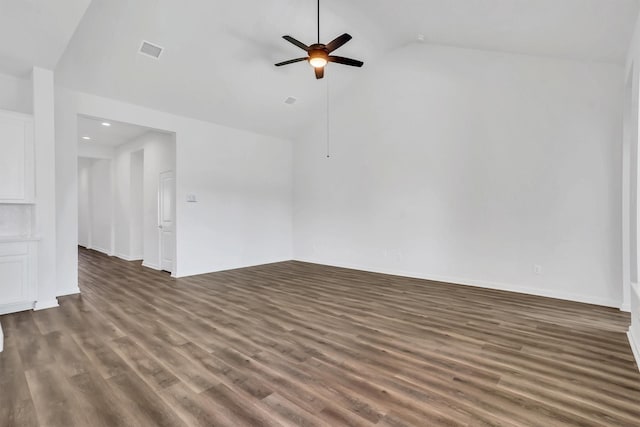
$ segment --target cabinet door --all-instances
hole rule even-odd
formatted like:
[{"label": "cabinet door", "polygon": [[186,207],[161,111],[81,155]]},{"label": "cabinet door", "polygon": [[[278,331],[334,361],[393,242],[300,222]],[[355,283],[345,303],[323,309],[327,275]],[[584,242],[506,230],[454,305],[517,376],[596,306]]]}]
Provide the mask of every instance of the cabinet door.
[{"label": "cabinet door", "polygon": [[12,256],[0,256],[0,305],[10,304],[19,302],[28,301],[31,297],[29,290],[29,268],[28,270],[29,261],[27,255],[16,255]]},{"label": "cabinet door", "polygon": [[36,263],[35,252],[36,242],[16,242],[14,243],[0,243],[0,315],[4,314],[33,308],[36,292],[36,271],[35,273]]},{"label": "cabinet door", "polygon": [[34,148],[32,119],[0,112],[0,202],[11,203],[32,203],[34,196]]}]

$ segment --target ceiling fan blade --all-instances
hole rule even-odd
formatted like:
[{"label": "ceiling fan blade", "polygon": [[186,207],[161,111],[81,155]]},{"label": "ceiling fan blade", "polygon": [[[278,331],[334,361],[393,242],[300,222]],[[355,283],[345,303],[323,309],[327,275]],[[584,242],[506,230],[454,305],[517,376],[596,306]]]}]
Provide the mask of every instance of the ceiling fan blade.
[{"label": "ceiling fan blade", "polygon": [[286,61],[275,64],[275,66],[281,66],[299,62],[304,61],[305,61],[309,58],[305,57],[303,58],[299,58]]},{"label": "ceiling fan blade", "polygon": [[362,67],[364,63],[361,61],[349,58],[342,57],[338,56],[329,56],[327,61],[340,64],[352,66],[357,67]]},{"label": "ceiling fan blade", "polygon": [[310,50],[309,49],[309,47],[303,43],[288,35],[284,35],[283,38],[296,46],[306,51]]},{"label": "ceiling fan blade", "polygon": [[322,79],[324,76],[324,67],[317,67],[319,68],[315,68],[315,74],[317,79]]},{"label": "ceiling fan blade", "polygon": [[330,53],[336,50],[341,47],[345,44],[350,40],[352,39],[352,36],[346,33],[345,33],[335,39],[326,45],[326,48],[329,54]]}]

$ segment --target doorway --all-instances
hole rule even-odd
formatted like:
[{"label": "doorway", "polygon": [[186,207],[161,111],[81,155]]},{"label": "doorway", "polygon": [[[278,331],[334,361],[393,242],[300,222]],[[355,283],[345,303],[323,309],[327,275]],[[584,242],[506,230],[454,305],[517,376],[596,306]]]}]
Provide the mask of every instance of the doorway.
[{"label": "doorway", "polygon": [[[79,116],[78,121],[78,198],[79,202],[78,245],[132,262],[141,262],[143,267],[175,273],[175,134],[168,132],[102,118]],[[100,231],[100,245],[96,245],[96,230]]]}]

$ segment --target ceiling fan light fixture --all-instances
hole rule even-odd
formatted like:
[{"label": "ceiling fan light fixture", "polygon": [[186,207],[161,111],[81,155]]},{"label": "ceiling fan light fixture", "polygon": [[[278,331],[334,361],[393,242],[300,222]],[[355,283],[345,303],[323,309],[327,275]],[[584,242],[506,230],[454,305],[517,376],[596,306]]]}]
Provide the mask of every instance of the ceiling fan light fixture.
[{"label": "ceiling fan light fixture", "polygon": [[309,59],[309,64],[315,68],[321,68],[327,65],[327,61],[328,63],[327,59],[321,56],[316,56],[318,57],[313,57]]},{"label": "ceiling fan light fixture", "polygon": [[329,57],[328,53],[324,47],[324,46],[314,46],[309,51],[309,62],[312,67],[316,68],[323,68],[328,63]]}]

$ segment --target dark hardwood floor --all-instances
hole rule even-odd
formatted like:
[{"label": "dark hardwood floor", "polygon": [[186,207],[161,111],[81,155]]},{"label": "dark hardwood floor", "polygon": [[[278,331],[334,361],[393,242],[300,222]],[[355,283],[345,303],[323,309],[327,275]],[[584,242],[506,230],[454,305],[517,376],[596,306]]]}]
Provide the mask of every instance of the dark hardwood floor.
[{"label": "dark hardwood floor", "polygon": [[436,426],[440,425],[501,426],[640,426],[640,377],[625,335],[630,318],[617,310],[538,297],[340,269],[297,262],[287,262],[175,280],[163,273],[86,250],[80,250],[80,295],[60,298],[61,308],[0,316],[6,338],[4,353],[0,354],[0,426],[249,426],[272,425],[307,426]]}]

